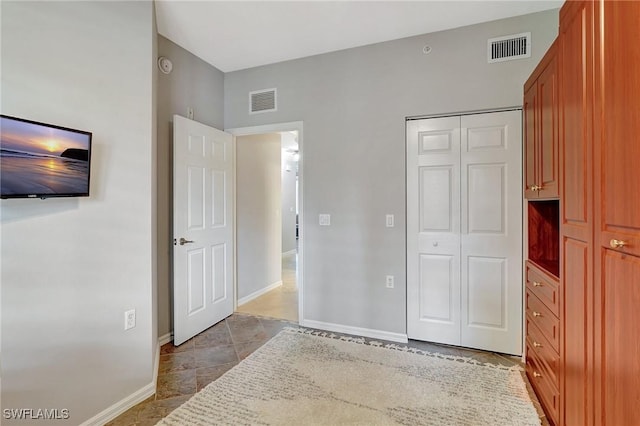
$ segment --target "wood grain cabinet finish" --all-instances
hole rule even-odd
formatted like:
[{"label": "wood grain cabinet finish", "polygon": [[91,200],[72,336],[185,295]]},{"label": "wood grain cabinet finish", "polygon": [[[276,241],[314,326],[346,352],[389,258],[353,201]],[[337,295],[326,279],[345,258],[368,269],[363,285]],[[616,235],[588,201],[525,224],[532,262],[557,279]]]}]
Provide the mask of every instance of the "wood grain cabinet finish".
[{"label": "wood grain cabinet finish", "polygon": [[593,355],[589,353],[593,343],[593,178],[593,92],[587,89],[593,86],[594,13],[595,3],[591,1],[567,2],[560,12],[559,46],[561,139],[560,143],[561,171],[561,284],[563,295],[561,326],[563,337],[561,344],[561,413],[560,424],[594,426],[593,411]]},{"label": "wood grain cabinet finish", "polygon": [[559,186],[558,127],[559,122],[558,89],[558,73],[557,44],[554,42],[549,49],[524,86],[525,146],[525,199],[555,199],[559,197]]},{"label": "wood grain cabinet finish", "polygon": [[[558,284],[559,354],[557,380],[554,376],[555,357],[532,343],[547,337],[548,331],[527,320],[527,372],[551,422],[560,425],[611,426],[640,424],[640,100],[640,1],[566,1],[560,12],[559,36],[557,40],[559,127],[560,280]],[[533,306],[537,300],[549,307],[549,297],[531,284],[536,278],[527,274],[527,303]],[[534,102],[539,106],[543,101],[538,89]]]},{"label": "wood grain cabinet finish", "polygon": [[640,163],[640,1],[605,1],[596,9],[597,19],[595,53],[595,95],[594,158],[595,218],[595,298],[595,345],[595,423],[606,426],[625,425],[640,425]]}]

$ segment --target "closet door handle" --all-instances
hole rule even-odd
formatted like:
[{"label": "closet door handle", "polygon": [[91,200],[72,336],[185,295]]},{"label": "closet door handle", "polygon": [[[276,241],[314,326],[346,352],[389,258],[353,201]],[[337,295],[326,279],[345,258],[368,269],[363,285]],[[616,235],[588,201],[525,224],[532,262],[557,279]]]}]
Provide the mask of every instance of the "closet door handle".
[{"label": "closet door handle", "polygon": [[534,311],[533,314],[534,317],[538,317],[542,316],[542,314],[538,312]]}]

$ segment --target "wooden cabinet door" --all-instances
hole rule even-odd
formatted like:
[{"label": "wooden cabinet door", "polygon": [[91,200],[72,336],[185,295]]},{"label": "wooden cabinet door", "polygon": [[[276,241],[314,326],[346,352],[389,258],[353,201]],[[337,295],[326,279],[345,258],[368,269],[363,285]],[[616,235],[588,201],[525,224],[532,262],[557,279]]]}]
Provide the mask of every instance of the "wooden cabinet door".
[{"label": "wooden cabinet door", "polygon": [[539,123],[537,178],[537,184],[541,187],[538,192],[538,198],[555,198],[559,197],[558,160],[558,86],[557,57],[554,46],[549,62],[538,79],[538,117]]},{"label": "wooden cabinet door", "polygon": [[531,189],[536,183],[537,169],[536,153],[537,143],[536,139],[538,132],[536,127],[538,121],[536,116],[537,104],[537,84],[533,84],[524,94],[524,128],[525,162],[524,166],[525,172],[525,198],[530,199],[534,199],[538,197],[537,191]]},{"label": "wooden cabinet door", "polygon": [[640,91],[640,35],[640,2],[623,2],[605,1],[599,11],[603,12],[596,39],[602,43],[596,51],[603,56],[596,59],[596,109],[596,136],[596,182],[601,192],[596,191],[596,310],[596,365],[600,367],[596,380],[596,415],[604,426],[640,424],[640,267],[640,106],[637,96]]},{"label": "wooden cabinet door", "polygon": [[561,223],[562,259],[561,277],[564,305],[562,324],[563,343],[561,347],[561,424],[595,426],[593,406],[594,391],[592,346],[593,342],[593,189],[593,142],[591,123],[593,119],[593,92],[585,89],[593,84],[592,34],[593,30],[593,1],[579,2],[566,2],[561,11],[559,38],[560,82],[560,151],[562,175]]}]

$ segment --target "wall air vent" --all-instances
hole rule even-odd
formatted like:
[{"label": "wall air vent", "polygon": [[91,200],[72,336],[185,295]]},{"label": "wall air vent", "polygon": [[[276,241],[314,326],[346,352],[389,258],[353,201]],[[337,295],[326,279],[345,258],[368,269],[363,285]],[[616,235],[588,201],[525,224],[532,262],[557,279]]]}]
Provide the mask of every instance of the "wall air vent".
[{"label": "wall air vent", "polygon": [[487,52],[488,56],[488,62],[491,63],[500,62],[531,57],[531,32],[518,34],[488,39],[488,48]]},{"label": "wall air vent", "polygon": [[273,89],[268,89],[250,92],[249,95],[249,102],[250,106],[249,113],[252,114],[259,113],[277,111],[277,91],[274,87]]}]

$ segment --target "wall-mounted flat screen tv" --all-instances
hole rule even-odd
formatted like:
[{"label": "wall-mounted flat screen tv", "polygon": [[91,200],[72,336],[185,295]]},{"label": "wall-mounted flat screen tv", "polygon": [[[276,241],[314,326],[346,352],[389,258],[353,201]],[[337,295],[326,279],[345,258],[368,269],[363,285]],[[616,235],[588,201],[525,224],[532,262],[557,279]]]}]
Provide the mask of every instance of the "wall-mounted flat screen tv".
[{"label": "wall-mounted flat screen tv", "polygon": [[0,198],[36,198],[89,196],[91,148],[92,133],[4,115],[0,115]]}]

